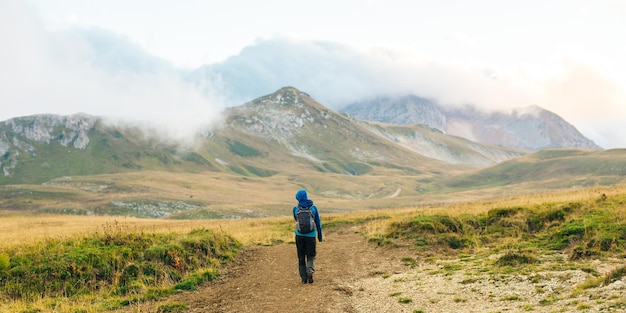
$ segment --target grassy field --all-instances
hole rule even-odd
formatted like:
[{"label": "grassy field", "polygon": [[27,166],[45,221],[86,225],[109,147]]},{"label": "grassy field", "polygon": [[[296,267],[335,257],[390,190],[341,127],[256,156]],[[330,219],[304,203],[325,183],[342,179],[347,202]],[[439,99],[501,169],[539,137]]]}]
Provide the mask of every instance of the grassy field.
[{"label": "grassy field", "polygon": [[[216,219],[194,220],[159,219],[101,216],[79,216],[32,214],[24,215],[11,211],[0,211],[0,247],[15,245],[51,238],[79,236],[95,232],[101,232],[112,227],[124,231],[164,233],[170,232],[183,233],[199,228],[206,228],[220,230],[231,235],[244,244],[268,244],[277,240],[281,241],[290,240],[290,232],[285,238],[285,231],[291,228],[291,220],[289,216],[291,206],[286,202],[282,207],[282,217],[251,218],[245,219]],[[481,214],[498,207],[532,206],[544,203],[556,203],[581,201],[607,196],[617,196],[626,193],[626,186],[615,186],[611,187],[584,188],[561,191],[539,193],[531,195],[512,196],[475,201],[457,201],[453,204],[437,205],[422,205],[416,207],[371,209],[345,213],[328,213],[328,203],[317,204],[324,214],[325,220],[332,223],[338,220],[355,222],[372,217],[384,217],[388,221],[400,220],[416,214],[448,214],[454,216],[464,214]],[[287,196],[280,193],[274,197],[266,195],[270,200],[283,196],[291,198],[291,193]],[[467,199],[472,199],[471,194]]]},{"label": "grassy field", "polygon": [[[214,278],[219,269],[235,256],[240,245],[267,245],[293,241],[292,221],[287,212],[283,216],[239,219],[217,219],[195,220],[63,215],[22,215],[9,211],[0,214],[0,277],[4,284],[0,297],[3,301],[0,310],[15,312],[97,312],[117,308],[133,302],[165,297],[176,289],[194,288],[203,282]],[[344,225],[360,225],[361,232],[373,244],[393,246],[406,243],[431,256],[435,253],[457,255],[464,252],[481,255],[482,251],[499,251],[502,255],[498,262],[510,267],[532,262],[532,255],[543,250],[560,250],[570,255],[572,260],[589,258],[624,257],[626,249],[626,185],[597,188],[585,188],[520,196],[512,196],[476,201],[460,201],[443,205],[424,205],[416,207],[357,210],[346,213],[329,213],[320,205],[325,229]],[[26,274],[31,284],[18,283]],[[57,281],[56,285],[47,285],[45,281]],[[208,254],[195,251],[214,251]]]}]

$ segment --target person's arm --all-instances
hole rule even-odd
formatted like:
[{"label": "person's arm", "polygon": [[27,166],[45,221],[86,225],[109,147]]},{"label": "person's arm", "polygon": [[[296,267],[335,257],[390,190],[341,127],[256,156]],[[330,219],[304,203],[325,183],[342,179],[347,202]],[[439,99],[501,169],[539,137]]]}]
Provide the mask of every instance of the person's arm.
[{"label": "person's arm", "polygon": [[317,237],[319,242],[322,242],[322,237],[323,239],[322,232],[322,223],[319,214],[319,212],[316,207],[314,218],[317,230]]}]

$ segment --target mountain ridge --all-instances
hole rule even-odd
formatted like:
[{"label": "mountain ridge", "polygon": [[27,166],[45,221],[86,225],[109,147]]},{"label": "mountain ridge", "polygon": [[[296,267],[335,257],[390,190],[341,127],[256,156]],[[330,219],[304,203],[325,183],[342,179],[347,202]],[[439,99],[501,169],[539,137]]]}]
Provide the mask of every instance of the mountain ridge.
[{"label": "mountain ridge", "polygon": [[435,101],[412,95],[395,97],[384,96],[371,98],[353,103],[339,110],[356,118],[395,124],[421,124],[438,129],[448,134],[465,138],[473,141],[513,148],[525,149],[533,151],[554,148],[603,149],[584,136],[572,125],[556,114],[536,106],[512,110],[510,113],[499,112],[485,113],[472,106],[466,106],[459,108],[445,108]]},{"label": "mountain ridge", "polygon": [[357,120],[333,110],[317,102],[308,94],[293,87],[284,87],[271,94],[263,96],[242,105],[225,109],[226,121],[213,129],[200,129],[196,137],[197,145],[191,148],[144,135],[142,130],[133,125],[119,126],[108,124],[101,118],[82,113],[68,116],[50,115],[37,115],[11,119],[0,123],[0,166],[2,170],[0,181],[8,182],[40,176],[39,182],[63,175],[84,175],[138,170],[211,171],[224,171],[247,175],[267,176],[281,171],[279,164],[297,164],[296,168],[353,175],[360,175],[373,171],[378,167],[396,167],[414,174],[452,169],[456,166],[467,167],[488,166],[509,158],[525,155],[527,151],[515,150],[469,142],[465,139],[448,136],[435,130],[421,127],[392,125]]},{"label": "mountain ridge", "polygon": [[232,218],[282,215],[293,190],[304,188],[314,193],[329,212],[375,208],[405,207],[420,204],[452,202],[462,199],[484,199],[494,195],[527,193],[549,188],[572,188],[578,186],[617,184],[624,181],[626,166],[625,150],[544,150],[536,153],[474,142],[421,125],[397,125],[361,120],[329,109],[306,94],[291,86],[225,111],[225,120],[215,128],[198,130],[195,145],[184,145],[146,133],[138,126],[105,123],[102,119],[84,114],[71,116],[37,115],[0,122],[0,209],[42,213],[124,215],[155,218]]}]

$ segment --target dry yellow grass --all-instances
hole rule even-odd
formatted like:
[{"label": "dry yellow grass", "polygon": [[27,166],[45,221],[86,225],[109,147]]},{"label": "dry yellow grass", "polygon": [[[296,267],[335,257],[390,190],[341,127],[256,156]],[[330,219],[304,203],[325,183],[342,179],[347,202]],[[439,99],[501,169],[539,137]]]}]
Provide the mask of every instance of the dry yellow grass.
[{"label": "dry yellow grass", "polygon": [[92,233],[111,231],[140,232],[149,233],[185,233],[195,229],[206,228],[226,233],[245,244],[270,244],[275,241],[285,241],[289,240],[285,234],[287,228],[279,226],[282,224],[291,226],[290,219],[284,218],[265,218],[238,220],[166,220],[119,217],[71,216],[21,216],[11,215],[0,217],[0,248],[31,243],[49,238],[54,238],[76,236],[81,236]]},{"label": "dry yellow grass", "polygon": [[[166,232],[183,233],[200,228],[206,228],[224,232],[245,244],[271,244],[275,242],[293,242],[292,221],[287,212],[283,217],[220,220],[184,220],[146,219],[123,217],[83,216],[31,215],[18,215],[6,212],[0,215],[0,247],[27,244],[35,241],[66,236],[79,236],[95,232],[112,231],[149,232],[161,233]],[[435,206],[426,206],[401,209],[388,209],[368,210],[346,213],[324,213],[324,207],[320,206],[323,221],[329,222],[338,220],[351,221],[361,220],[368,217],[387,216],[387,219],[372,219],[364,229],[365,235],[371,235],[383,233],[390,222],[406,219],[421,214],[480,214],[497,207],[528,206],[542,203],[579,201],[599,198],[603,195],[609,196],[626,193],[626,186],[613,186],[561,191],[480,201],[458,203]]]}]

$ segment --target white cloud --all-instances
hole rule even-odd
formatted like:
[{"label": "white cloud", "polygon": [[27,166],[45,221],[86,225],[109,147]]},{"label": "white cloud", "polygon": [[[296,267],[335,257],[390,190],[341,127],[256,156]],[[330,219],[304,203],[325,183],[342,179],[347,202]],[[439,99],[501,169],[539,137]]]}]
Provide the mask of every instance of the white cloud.
[{"label": "white cloud", "polygon": [[224,102],[216,89],[208,82],[193,84],[184,81],[180,74],[166,62],[151,56],[125,37],[103,30],[74,28],[62,31],[48,31],[40,24],[34,11],[19,1],[2,2],[0,9],[0,41],[5,49],[0,49],[0,100],[3,104],[0,120],[32,114],[56,114],[67,115],[82,112],[89,114],[143,122],[165,130],[165,135],[179,138],[191,136],[198,127],[207,125],[219,119]]},{"label": "white cloud", "polygon": [[624,108],[624,87],[596,64],[592,55],[586,55],[582,52],[554,54],[558,61],[550,63],[527,63],[513,69],[509,69],[487,64],[465,62],[447,63],[410,57],[405,54],[382,48],[364,52],[337,43],[304,40],[292,37],[277,36],[270,39],[260,39],[253,45],[246,47],[241,53],[222,62],[205,68],[205,73],[213,73],[204,77],[220,77],[232,92],[231,99],[237,99],[235,104],[272,92],[283,86],[294,86],[310,94],[324,105],[337,109],[359,99],[387,94],[403,94],[410,93],[436,100],[445,106],[473,105],[484,110],[509,110],[515,108],[537,105],[559,114],[592,139],[604,147],[626,147],[626,132],[624,126],[616,128],[619,124],[609,122],[613,119],[626,119]]},{"label": "white cloud", "polygon": [[[49,30],[43,25],[36,12],[22,1],[0,0],[0,69],[0,100],[3,104],[0,114],[0,121],[15,116],[43,113],[71,114],[79,112],[150,121],[169,129],[171,134],[183,134],[196,125],[216,120],[224,103],[235,105],[272,92],[284,86],[294,86],[310,94],[323,104],[335,109],[362,98],[379,95],[412,93],[450,106],[471,104],[487,110],[502,110],[533,105],[539,105],[562,116],[603,147],[626,147],[626,127],[620,121],[626,120],[626,70],[622,55],[626,43],[618,37],[610,36],[621,49],[613,49],[592,32],[580,33],[579,28],[560,37],[562,31],[579,24],[567,22],[547,29],[548,37],[528,36],[534,40],[517,39],[517,32],[542,30],[542,21],[551,20],[552,15],[544,13],[530,29],[510,27],[515,31],[508,36],[496,31],[484,32],[507,22],[506,14],[490,20],[481,18],[463,20],[447,29],[435,13],[447,12],[445,5],[432,7],[420,4],[424,10],[417,34],[407,33],[403,27],[413,19],[397,20],[397,29],[384,29],[368,22],[365,32],[355,23],[353,38],[368,39],[370,31],[386,38],[396,39],[368,50],[360,50],[334,41],[313,41],[311,33],[306,37],[276,35],[268,39],[260,39],[229,58],[182,78],[181,72],[169,63],[147,53],[135,40],[113,32],[85,27],[84,23],[95,17],[83,16],[87,11],[59,13],[67,26]],[[179,36],[198,43],[206,28],[196,20],[186,22],[187,28]],[[189,51],[194,50],[164,36],[154,40],[166,46]],[[552,44],[551,40],[575,40],[580,37],[597,40],[589,44]],[[224,33],[222,42],[212,42],[216,50],[229,41],[242,42],[242,38]],[[305,33],[307,25],[318,25],[310,22],[293,23],[294,33]],[[603,26],[591,20],[580,20],[582,29]],[[534,9],[512,18],[525,23]],[[252,21],[242,26],[246,34],[251,34],[256,25]],[[175,21],[177,14],[170,14],[161,3],[163,16]],[[127,9],[123,15],[126,23],[137,22]],[[399,5],[394,13],[411,15]],[[290,24],[273,21],[275,27],[286,28]],[[615,6],[623,9],[626,2],[615,0]],[[609,31],[614,24],[608,24],[598,30]],[[430,29],[427,20],[443,29]],[[206,47],[197,49],[199,54],[209,53]],[[211,5],[202,2],[204,11],[211,9]],[[150,46],[150,40],[142,37],[144,46]],[[202,10],[195,10],[194,16],[203,16]],[[340,20],[344,15],[337,12],[335,19]],[[402,51],[403,43],[412,48]],[[290,22],[300,20],[290,15]],[[83,28],[70,28],[80,24]],[[471,5],[469,9],[481,10]]]}]

